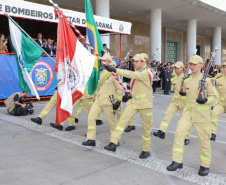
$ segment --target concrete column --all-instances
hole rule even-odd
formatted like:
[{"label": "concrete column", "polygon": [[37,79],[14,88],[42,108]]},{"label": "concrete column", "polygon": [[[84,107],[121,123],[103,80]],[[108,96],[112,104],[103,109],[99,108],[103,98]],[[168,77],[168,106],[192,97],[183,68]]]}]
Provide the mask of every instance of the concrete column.
[{"label": "concrete column", "polygon": [[160,47],[154,58],[154,60],[158,61],[163,62],[161,59],[161,46],[162,28],[162,10],[160,9],[152,9],[154,10],[150,10],[150,57],[152,56],[157,48],[158,47]]},{"label": "concrete column", "polygon": [[192,56],[196,50],[197,34],[197,20],[189,20],[187,23],[187,42],[186,53],[186,57],[187,61],[186,62],[190,61],[189,60]]},{"label": "concrete column", "polygon": [[214,28],[213,29],[212,47],[212,52],[214,49],[218,44],[219,42],[220,44],[220,45],[219,49],[216,54],[214,60],[213,59],[214,64],[219,65],[221,65],[222,61],[221,54],[222,56],[221,43],[221,27],[216,27]]},{"label": "concrete column", "polygon": [[[110,17],[110,0],[96,0],[96,15],[108,18]],[[101,39],[103,44],[107,44],[107,47],[110,48],[110,37],[108,36],[101,36]]]}]

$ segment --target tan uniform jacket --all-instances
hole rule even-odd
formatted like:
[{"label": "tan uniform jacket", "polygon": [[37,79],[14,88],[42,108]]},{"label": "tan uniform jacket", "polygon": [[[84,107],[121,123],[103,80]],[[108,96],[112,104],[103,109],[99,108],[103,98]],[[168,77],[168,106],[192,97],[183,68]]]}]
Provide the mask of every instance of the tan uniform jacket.
[{"label": "tan uniform jacket", "polygon": [[222,75],[216,79],[216,84],[219,95],[219,104],[225,107],[226,109],[226,75]]},{"label": "tan uniform jacket", "polygon": [[212,85],[210,78],[207,78],[206,89],[206,96],[208,99],[208,101],[204,104],[198,104],[196,101],[197,97],[198,99],[199,87],[199,81],[202,79],[203,75],[204,74],[199,74],[201,75],[194,77],[196,76],[191,75],[189,78],[185,79],[185,88],[187,96],[187,103],[183,111],[182,116],[188,120],[192,119],[193,122],[210,122],[210,104],[216,101],[217,97],[215,88]]},{"label": "tan uniform jacket", "polygon": [[187,96],[182,96],[179,94],[181,87],[182,77],[183,79],[184,74],[180,74],[182,75],[175,75],[175,76],[171,78],[172,88],[173,88],[172,90],[174,91],[174,95],[172,101],[174,103],[178,106],[181,107],[185,107],[187,99]]},{"label": "tan uniform jacket", "polygon": [[17,92],[17,93],[15,93],[11,95],[10,96],[10,97],[3,102],[5,103],[8,113],[11,114],[12,114],[13,111],[16,105],[14,103],[14,98],[16,94],[20,95],[19,96],[19,100],[21,97],[22,92],[21,94],[21,92]]},{"label": "tan uniform jacket", "polygon": [[125,70],[117,69],[116,74],[119,75],[123,76],[128,78],[135,79],[135,83],[134,84],[131,92],[132,98],[127,103],[127,105],[132,104],[134,109],[141,109],[152,108],[152,84],[150,83],[149,72],[145,70],[141,72],[135,71],[136,72]]},{"label": "tan uniform jacket", "polygon": [[[109,95],[113,95],[115,99],[117,98],[121,100],[124,92],[122,87],[114,77],[115,76],[110,75],[110,76],[103,84],[100,88],[101,89],[97,92],[97,96],[95,97],[95,101],[98,101],[98,104],[102,106],[105,106],[112,105],[111,101],[110,100]],[[100,81],[108,72],[105,68],[104,70],[100,72],[100,77],[98,83],[100,82]]]}]

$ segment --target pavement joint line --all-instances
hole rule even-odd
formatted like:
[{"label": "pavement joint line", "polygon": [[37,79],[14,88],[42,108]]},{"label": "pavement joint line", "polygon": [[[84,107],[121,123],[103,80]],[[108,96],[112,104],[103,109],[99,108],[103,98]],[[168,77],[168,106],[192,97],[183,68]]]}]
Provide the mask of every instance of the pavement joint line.
[{"label": "pavement joint line", "polygon": [[[174,115],[180,116],[181,118],[181,114],[175,113]],[[226,121],[225,121],[218,119],[218,122],[226,122]],[[165,114],[167,112],[164,111],[160,112]],[[226,127],[222,126],[224,128],[226,128]]]},{"label": "pavement joint line", "polygon": [[90,175],[93,175],[94,174],[102,171],[113,167],[121,164],[127,161],[122,161],[124,162],[120,162],[111,166],[106,167],[104,168],[90,173],[76,178],[74,179],[72,179],[69,181],[61,183],[60,185],[67,184],[67,183],[75,181],[84,177],[86,177]]},{"label": "pavement joint line", "polygon": [[154,157],[152,151],[150,157],[144,160],[144,159],[138,159],[139,153],[130,149],[119,147],[116,152],[111,152],[104,149],[105,143],[101,141],[96,140],[96,147],[88,147],[81,145],[85,138],[86,137],[77,135],[63,131],[59,131],[53,128],[42,125],[35,124],[35,123],[12,116],[6,114],[0,113],[0,119],[7,122],[32,130],[54,137],[73,144],[86,148],[90,148],[94,151],[114,157],[120,159],[151,169],[168,175],[174,176],[181,179],[198,184],[203,185],[222,185],[226,184],[226,177],[216,174],[210,172],[208,176],[202,177],[197,174],[198,170],[190,167],[184,166],[183,169],[180,169],[174,172],[170,172],[165,169],[171,162],[167,161],[168,160],[161,159]]},{"label": "pavement joint line", "polygon": [[[226,142],[224,141],[217,140],[213,142],[224,144],[226,144]],[[175,134],[175,131],[173,131],[167,130],[167,132],[174,134]],[[190,135],[190,137],[197,138],[198,138],[198,137],[194,135]],[[138,124],[134,124],[137,126],[142,127],[142,125]],[[152,129],[158,130],[159,128],[152,127]]]}]

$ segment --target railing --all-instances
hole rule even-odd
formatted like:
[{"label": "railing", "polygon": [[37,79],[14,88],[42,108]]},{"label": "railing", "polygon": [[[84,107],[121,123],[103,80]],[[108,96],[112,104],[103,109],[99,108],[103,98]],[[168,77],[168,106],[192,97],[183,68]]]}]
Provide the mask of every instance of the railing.
[{"label": "railing", "polygon": [[[0,55],[15,55],[15,53],[6,53],[0,52]],[[48,56],[46,54],[42,54],[41,56]],[[49,55],[52,57],[56,57],[56,55]]]}]

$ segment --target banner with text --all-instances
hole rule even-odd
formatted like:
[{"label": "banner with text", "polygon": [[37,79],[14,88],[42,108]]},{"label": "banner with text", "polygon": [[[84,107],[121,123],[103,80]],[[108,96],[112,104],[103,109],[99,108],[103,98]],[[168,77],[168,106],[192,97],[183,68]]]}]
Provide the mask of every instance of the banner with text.
[{"label": "banner with text", "polygon": [[[18,0],[16,0],[16,4],[14,0],[0,0],[0,10],[2,10],[6,13],[11,16],[22,18],[38,20],[43,21],[54,22],[58,22],[57,18],[55,17],[54,10],[53,6],[50,6],[34,3]],[[132,24],[128,22],[120,21],[103,17],[98,16],[94,16],[96,23],[98,29],[101,30],[125,34],[131,34],[131,28]],[[74,25],[79,26],[86,27],[86,24],[85,13],[64,9],[62,9],[64,13],[68,18],[68,20],[72,22]],[[4,14],[1,11],[0,14]]]}]

